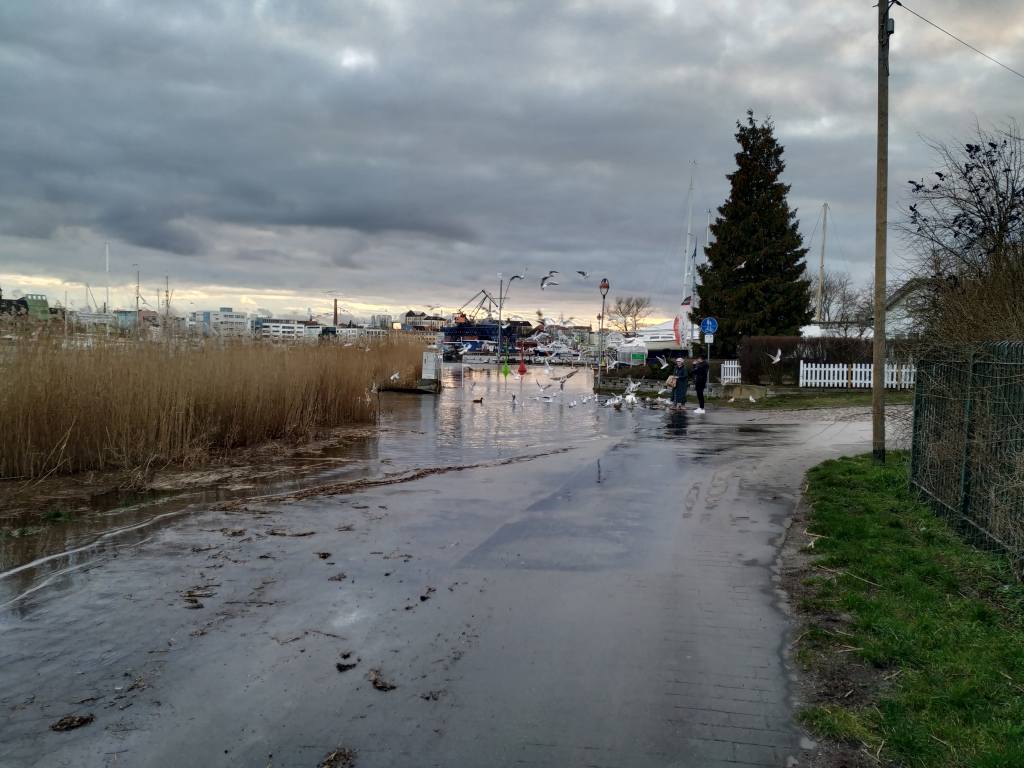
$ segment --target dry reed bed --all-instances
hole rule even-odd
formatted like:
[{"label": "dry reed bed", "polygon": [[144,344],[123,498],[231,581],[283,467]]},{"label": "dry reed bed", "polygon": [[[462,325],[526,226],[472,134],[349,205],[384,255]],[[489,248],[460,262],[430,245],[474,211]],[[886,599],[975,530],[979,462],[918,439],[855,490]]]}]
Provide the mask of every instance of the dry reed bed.
[{"label": "dry reed bed", "polygon": [[302,441],[333,427],[374,421],[378,402],[370,390],[398,371],[409,384],[420,375],[422,341],[397,338],[353,347],[334,343],[293,344],[196,342],[164,343],[90,340],[90,346],[70,345],[61,338],[24,338],[4,349],[0,388],[0,479],[41,477],[49,474],[202,462],[218,452],[280,439]]}]

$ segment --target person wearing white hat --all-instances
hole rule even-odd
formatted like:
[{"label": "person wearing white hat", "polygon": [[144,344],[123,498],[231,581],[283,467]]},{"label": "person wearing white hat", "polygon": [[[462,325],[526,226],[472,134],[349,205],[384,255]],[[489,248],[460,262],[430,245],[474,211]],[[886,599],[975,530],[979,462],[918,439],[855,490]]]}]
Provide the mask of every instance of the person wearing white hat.
[{"label": "person wearing white hat", "polygon": [[686,397],[688,386],[688,375],[684,358],[678,357],[675,361],[675,367],[672,377],[675,380],[672,388],[672,408],[676,410],[685,410]]}]

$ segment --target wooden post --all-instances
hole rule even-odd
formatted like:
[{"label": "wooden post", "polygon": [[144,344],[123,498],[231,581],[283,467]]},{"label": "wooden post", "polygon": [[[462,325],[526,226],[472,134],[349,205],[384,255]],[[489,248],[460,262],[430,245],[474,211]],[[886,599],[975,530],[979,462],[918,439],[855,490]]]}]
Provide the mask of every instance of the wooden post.
[{"label": "wooden post", "polygon": [[887,184],[888,168],[888,105],[889,41],[892,30],[889,14],[890,0],[880,0],[878,6],[878,78],[876,180],[875,245],[873,362],[872,393],[872,454],[876,462],[885,462],[885,423],[884,378],[886,319]]}]

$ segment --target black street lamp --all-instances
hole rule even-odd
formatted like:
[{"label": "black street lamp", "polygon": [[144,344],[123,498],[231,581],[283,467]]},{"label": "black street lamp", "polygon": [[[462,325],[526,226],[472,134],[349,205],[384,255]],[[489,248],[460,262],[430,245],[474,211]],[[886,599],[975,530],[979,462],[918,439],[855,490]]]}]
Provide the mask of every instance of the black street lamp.
[{"label": "black street lamp", "polygon": [[604,346],[604,325],[606,297],[610,288],[610,284],[607,278],[602,278],[599,284],[599,288],[602,299],[602,305],[599,328],[599,354],[597,364],[597,382],[598,388],[601,384],[601,364],[603,360]]}]

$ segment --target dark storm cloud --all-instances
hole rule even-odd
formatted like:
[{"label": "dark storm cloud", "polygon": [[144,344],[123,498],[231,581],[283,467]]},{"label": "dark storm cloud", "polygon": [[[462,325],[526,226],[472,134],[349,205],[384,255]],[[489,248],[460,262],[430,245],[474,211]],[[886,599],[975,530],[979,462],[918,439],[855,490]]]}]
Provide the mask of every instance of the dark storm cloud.
[{"label": "dark storm cloud", "polygon": [[[73,266],[110,238],[123,259],[186,283],[318,290],[341,270],[348,290],[397,302],[460,302],[501,270],[585,269],[610,274],[618,291],[652,293],[665,308],[676,302],[690,160],[698,160],[694,230],[702,231],[704,209],[721,204],[732,163],[734,122],[748,107],[773,116],[786,151],[793,202],[809,234],[822,199],[832,202],[837,265],[864,276],[870,262],[874,136],[874,35],[871,9],[856,3],[675,3],[670,0],[582,2],[326,2],[214,0],[187,4],[132,0],[72,3],[14,0],[0,7],[0,271],[31,271],[69,280],[87,278],[91,268]],[[953,135],[972,122],[1012,113],[1014,83],[898,10],[893,73],[893,179],[919,177],[927,161],[916,135],[942,125]],[[1006,32],[1023,11],[1009,2],[978,8],[950,0],[929,4],[931,16],[964,25],[974,43],[997,45],[1005,58],[1021,58],[1021,41]],[[515,288],[525,304],[556,301],[531,283]],[[563,300],[590,300],[593,286],[565,281]]]}]

